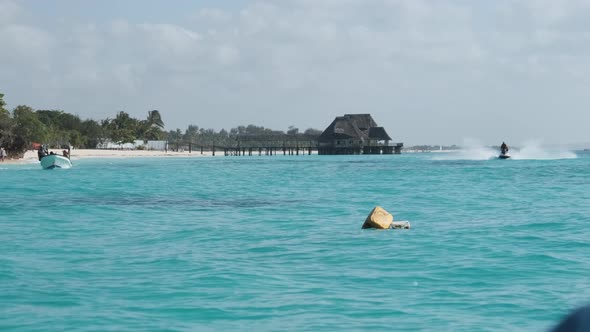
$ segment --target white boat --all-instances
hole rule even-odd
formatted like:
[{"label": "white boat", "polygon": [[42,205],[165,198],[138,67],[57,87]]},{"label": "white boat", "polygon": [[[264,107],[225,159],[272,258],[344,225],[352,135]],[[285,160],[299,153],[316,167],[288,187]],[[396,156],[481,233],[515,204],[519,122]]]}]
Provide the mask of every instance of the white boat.
[{"label": "white boat", "polygon": [[47,169],[62,168],[67,169],[72,167],[72,163],[71,162],[68,158],[61,155],[54,154],[50,154],[41,158],[40,162],[43,169]]}]

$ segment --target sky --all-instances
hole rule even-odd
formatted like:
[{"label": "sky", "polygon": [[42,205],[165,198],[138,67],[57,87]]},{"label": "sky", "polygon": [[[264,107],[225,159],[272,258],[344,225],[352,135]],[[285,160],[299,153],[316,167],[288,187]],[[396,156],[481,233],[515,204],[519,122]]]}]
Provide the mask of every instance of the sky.
[{"label": "sky", "polygon": [[590,143],[590,0],[473,1],[469,0],[227,0],[125,0],[0,0],[0,92],[10,108],[23,104],[39,109],[59,109],[85,118],[104,119],[124,110],[136,118],[146,118],[148,110],[159,109],[168,130],[194,125],[217,130],[252,124],[285,131],[288,127],[325,129],[335,116],[351,113],[370,113],[379,125],[384,126],[394,141],[415,144],[459,144],[470,138],[486,144],[521,143],[532,140],[552,144]]}]

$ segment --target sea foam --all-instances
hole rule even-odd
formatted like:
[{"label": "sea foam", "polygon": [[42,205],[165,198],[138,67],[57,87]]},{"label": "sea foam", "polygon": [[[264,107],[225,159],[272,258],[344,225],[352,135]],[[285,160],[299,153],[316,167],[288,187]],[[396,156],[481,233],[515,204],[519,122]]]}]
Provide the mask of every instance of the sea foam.
[{"label": "sea foam", "polygon": [[[544,147],[539,141],[527,141],[521,146],[517,146],[511,147],[509,153],[514,160],[546,160],[569,159],[574,159],[578,156],[573,152],[568,150],[556,148],[550,148]],[[433,158],[435,160],[487,160],[496,159],[499,154],[497,149],[487,146],[476,140],[472,139],[465,139],[461,150],[442,155],[438,155]]]}]

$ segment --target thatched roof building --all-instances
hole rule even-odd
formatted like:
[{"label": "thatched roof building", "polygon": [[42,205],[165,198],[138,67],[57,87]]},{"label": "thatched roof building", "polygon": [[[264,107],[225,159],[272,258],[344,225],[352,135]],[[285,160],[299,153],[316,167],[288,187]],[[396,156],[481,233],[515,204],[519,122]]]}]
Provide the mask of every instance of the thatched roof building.
[{"label": "thatched roof building", "polygon": [[[319,137],[318,143],[319,147],[318,152],[321,154],[389,154],[394,152],[394,147],[389,145],[391,138],[383,127],[379,127],[370,114],[346,114],[343,116],[336,117],[333,122],[329,125]],[[395,147],[395,152],[399,153],[401,146],[399,142],[399,151]]]}]

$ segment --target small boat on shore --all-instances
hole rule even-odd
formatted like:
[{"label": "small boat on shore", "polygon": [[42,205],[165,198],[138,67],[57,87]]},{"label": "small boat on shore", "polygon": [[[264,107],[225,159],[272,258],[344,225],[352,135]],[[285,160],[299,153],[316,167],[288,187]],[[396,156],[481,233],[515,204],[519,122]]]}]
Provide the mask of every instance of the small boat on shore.
[{"label": "small boat on shore", "polygon": [[43,169],[47,169],[62,168],[67,169],[72,167],[72,164],[69,158],[60,155],[54,154],[50,154],[41,158],[40,162]]},{"label": "small boat on shore", "polygon": [[45,146],[40,146],[38,150],[38,157],[41,165],[43,169],[49,169],[60,168],[67,169],[73,167],[70,159],[70,149],[63,151],[63,155],[56,154],[53,152],[49,153]]}]

